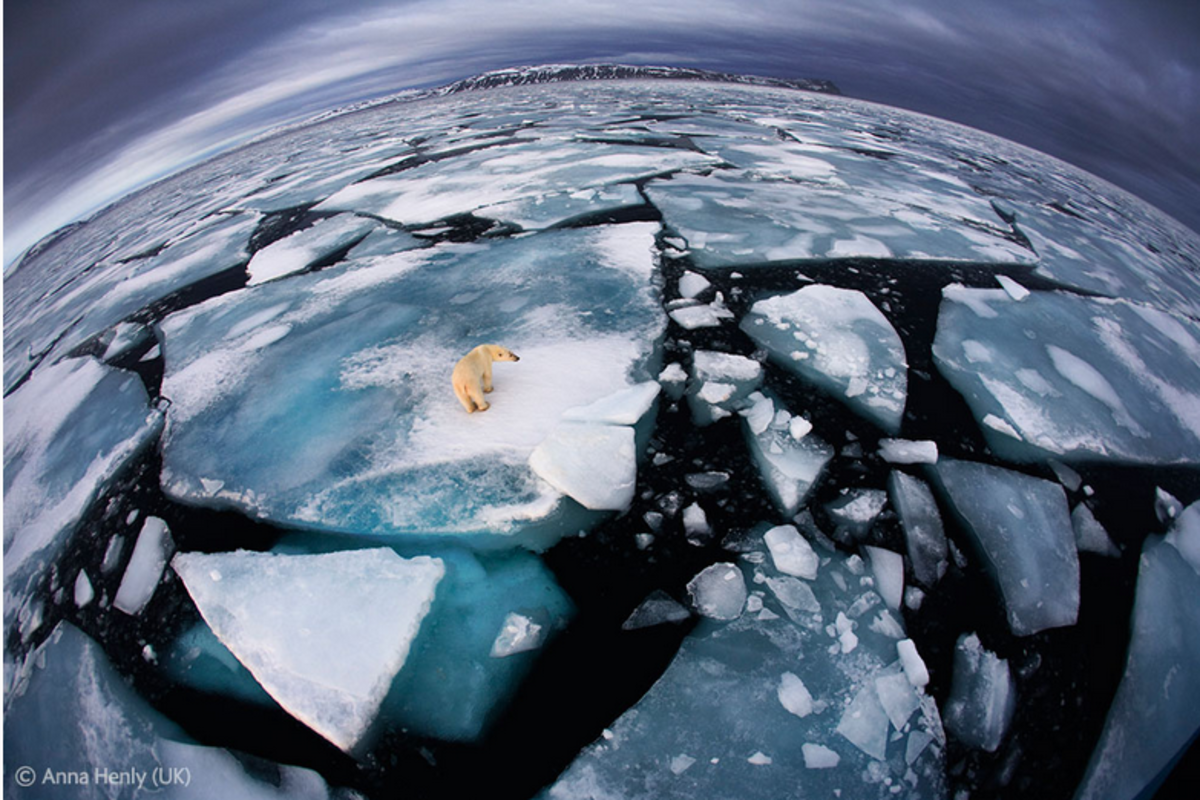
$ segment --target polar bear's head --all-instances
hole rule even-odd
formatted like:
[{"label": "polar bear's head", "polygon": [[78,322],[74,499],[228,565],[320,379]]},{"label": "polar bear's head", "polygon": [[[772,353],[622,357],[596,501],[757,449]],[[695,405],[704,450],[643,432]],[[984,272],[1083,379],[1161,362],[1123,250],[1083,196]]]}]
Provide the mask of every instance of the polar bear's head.
[{"label": "polar bear's head", "polygon": [[510,350],[500,346],[492,345],[488,345],[488,351],[490,356],[493,361],[510,361],[514,362],[519,361],[519,357]]}]

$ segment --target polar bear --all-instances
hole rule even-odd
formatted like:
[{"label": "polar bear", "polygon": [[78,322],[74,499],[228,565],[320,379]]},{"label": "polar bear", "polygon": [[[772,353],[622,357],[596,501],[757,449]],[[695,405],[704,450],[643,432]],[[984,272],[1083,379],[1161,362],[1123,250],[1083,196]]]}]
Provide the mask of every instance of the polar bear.
[{"label": "polar bear", "polygon": [[453,371],[452,382],[455,394],[468,413],[487,410],[491,405],[484,399],[483,394],[493,391],[492,378],[492,362],[497,361],[519,361],[519,357],[506,348],[497,345],[485,344],[477,347],[472,350],[458,362]]}]

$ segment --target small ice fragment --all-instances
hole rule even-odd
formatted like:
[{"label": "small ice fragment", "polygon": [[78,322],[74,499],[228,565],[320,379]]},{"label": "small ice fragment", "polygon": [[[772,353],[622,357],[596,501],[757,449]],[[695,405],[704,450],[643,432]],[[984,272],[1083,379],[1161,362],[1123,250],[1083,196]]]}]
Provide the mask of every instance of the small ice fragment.
[{"label": "small ice fragment", "polygon": [[697,611],[703,615],[717,620],[732,620],[741,615],[748,595],[743,575],[736,565],[725,562],[709,566],[696,575],[687,585],[688,592]]},{"label": "small ice fragment", "polygon": [[927,668],[923,660],[917,651],[915,643],[910,639],[904,639],[897,642],[897,651],[905,674],[912,685],[919,688],[927,685],[929,681],[929,676]]},{"label": "small ice fragment", "polygon": [[1165,525],[1169,523],[1176,518],[1183,509],[1183,504],[1175,497],[1170,493],[1160,487],[1156,487],[1155,492],[1155,511],[1159,521]]},{"label": "small ice fragment", "polygon": [[536,649],[542,645],[544,637],[544,628],[528,617],[511,611],[506,617],[493,643],[490,654],[493,658],[501,658]]},{"label": "small ice fragment", "polygon": [[854,698],[845,710],[835,730],[865,753],[873,758],[881,761],[886,759],[886,748],[890,722],[884,709],[879,700],[873,681],[868,680],[860,688]]},{"label": "small ice fragment", "polygon": [[158,585],[167,562],[174,547],[166,522],[156,517],[146,517],[113,603],[118,609],[130,615],[138,615],[149,601]]},{"label": "small ice fragment", "polygon": [[672,773],[676,775],[680,775],[696,763],[696,759],[686,754],[681,754],[674,757],[671,761],[669,768]]},{"label": "small ice fragment", "polygon": [[1026,299],[1031,294],[1029,290],[1007,275],[997,274],[995,279],[1009,296],[1011,298],[1016,301],[1021,301]]},{"label": "small ice fragment", "polygon": [[800,678],[791,672],[785,672],[781,677],[780,684],[777,689],[777,695],[780,702],[787,711],[802,719],[812,713],[814,704],[811,694]]},{"label": "small ice fragment", "polygon": [[694,503],[683,509],[683,523],[685,531],[688,536],[700,536],[710,534],[712,530],[707,520],[706,514],[703,510],[697,503]]},{"label": "small ice fragment", "polygon": [[917,441],[898,439],[880,439],[879,456],[885,461],[895,464],[932,464],[937,462],[938,456],[938,450],[936,442],[927,440]]},{"label": "small ice fragment", "polygon": [[796,527],[789,525],[781,525],[768,530],[764,535],[764,540],[771,554],[775,567],[783,573],[811,580],[816,578],[820,560],[811,546],[800,534]]},{"label": "small ice fragment", "polygon": [[812,422],[803,417],[799,416],[795,416],[790,418],[788,425],[789,433],[795,441],[801,441],[813,428]]},{"label": "small ice fragment", "polygon": [[920,702],[913,686],[903,671],[889,671],[877,676],[875,680],[876,689],[880,702],[893,726],[898,731],[902,730],[913,713],[919,706]]},{"label": "small ice fragment", "polygon": [[649,627],[667,623],[676,623],[687,619],[691,616],[687,609],[677,602],[662,590],[655,590],[636,608],[622,626],[622,630],[631,630]]},{"label": "small ice fragment", "polygon": [[1070,491],[1074,492],[1079,490],[1082,483],[1082,479],[1078,472],[1077,472],[1070,467],[1056,460],[1051,459],[1047,462],[1061,484]]},{"label": "small ice fragment", "polygon": [[707,279],[696,273],[690,271],[686,271],[679,281],[679,291],[681,296],[687,298],[695,298],[711,285]]},{"label": "small ice fragment", "polygon": [[944,708],[945,727],[966,745],[993,752],[999,747],[1015,709],[1015,696],[1008,663],[983,647],[976,634],[960,636],[956,648],[951,691]]},{"label": "small ice fragment", "polygon": [[95,593],[92,585],[85,570],[81,569],[78,574],[74,586],[74,600],[77,607],[81,608],[86,606],[95,598]]},{"label": "small ice fragment", "polygon": [[919,610],[925,598],[925,592],[916,586],[910,586],[904,589],[904,603],[907,608],[914,611]]},{"label": "small ice fragment", "polygon": [[806,768],[811,769],[825,769],[837,767],[840,761],[840,756],[834,751],[822,745],[814,743],[805,743],[801,746]]},{"label": "small ice fragment", "polygon": [[905,760],[908,765],[913,764],[933,739],[933,736],[924,730],[917,729],[910,732],[906,746]]},{"label": "small ice fragment", "polygon": [[905,632],[897,620],[886,609],[881,611],[869,625],[870,630],[893,639],[904,639]]},{"label": "small ice fragment", "polygon": [[106,574],[111,573],[119,564],[124,551],[124,536],[116,535],[110,539],[101,564],[101,573]]},{"label": "small ice fragment", "polygon": [[1092,552],[1107,556],[1118,557],[1121,553],[1112,542],[1103,526],[1096,519],[1087,505],[1081,503],[1071,512],[1071,520],[1075,535],[1076,545],[1079,551]]},{"label": "small ice fragment", "polygon": [[749,763],[758,766],[762,766],[769,765],[773,763],[771,758],[760,751],[757,751],[747,759]]},{"label": "small ice fragment", "polygon": [[903,558],[900,554],[881,548],[866,545],[865,549],[870,559],[873,573],[876,581],[876,588],[890,609],[899,610],[903,596],[904,584],[904,575]]}]

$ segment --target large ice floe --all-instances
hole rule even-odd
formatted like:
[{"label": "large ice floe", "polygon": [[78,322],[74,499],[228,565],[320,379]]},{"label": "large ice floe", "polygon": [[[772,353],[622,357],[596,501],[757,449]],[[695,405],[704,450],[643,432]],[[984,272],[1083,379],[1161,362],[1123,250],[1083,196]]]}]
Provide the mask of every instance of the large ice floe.
[{"label": "large ice floe", "polygon": [[1170,768],[1200,732],[1200,626],[1200,560],[1196,548],[1200,533],[1200,505],[1192,504],[1187,519],[1181,519],[1166,540],[1149,536],[1140,557],[1130,645],[1124,672],[1098,744],[1076,797],[1081,798],[1139,797],[1156,788]]},{"label": "large ice floe", "polygon": [[1144,463],[1196,463],[1200,456],[1200,375],[1179,365],[1200,362],[1200,326],[1185,317],[1123,301],[1086,298],[1064,293],[1039,292],[1018,303],[1004,291],[950,286],[945,289],[933,351],[939,369],[970,404],[992,449],[1013,460],[1032,461],[1052,456],[1063,461],[1109,460]]},{"label": "large ice floe", "polygon": [[202,796],[248,798],[306,798],[355,797],[350,793],[331,789],[317,772],[299,767],[260,763],[250,769],[229,751],[199,745],[144,700],[121,678],[96,642],[71,625],[62,622],[38,650],[38,666],[16,690],[5,693],[4,714],[6,769],[4,779],[6,796],[102,798],[182,798]]},{"label": "large ice floe", "polygon": [[442,561],[426,557],[404,560],[388,549],[309,555],[278,555],[241,551],[217,554],[184,553],[171,562],[212,631],[282,707],[344,750],[351,750],[368,729],[396,674],[403,665],[445,571]]},{"label": "large ice floe", "polygon": [[[705,620],[695,628],[656,685],[560,776],[544,795],[555,800],[718,797],[773,798],[796,796],[891,797],[895,789],[928,798],[946,795],[943,767],[945,739],[936,705],[913,676],[923,665],[919,655],[870,623],[882,612],[866,610],[880,601],[868,579],[860,582],[861,567],[839,554],[821,566],[811,583],[775,569],[768,559],[714,565],[695,577],[693,595]],[[779,552],[780,535],[767,532],[771,553]]]},{"label": "large ice floe", "polygon": [[[633,450],[630,426],[602,426],[583,448],[577,441],[583,426],[555,428],[563,414],[657,374],[653,350],[664,323],[652,282],[652,225],[645,223],[556,233],[482,246],[449,246],[369,260],[228,294],[167,318],[162,324],[166,369],[162,393],[172,399],[164,441],[164,486],[172,495],[193,502],[228,505],[284,523],[361,533],[508,533],[562,516],[564,482],[557,477],[604,463],[615,447]],[[465,415],[450,389],[449,368],[476,344],[495,341],[519,353],[520,363],[496,365],[491,407],[485,414]],[[617,508],[621,492],[593,475],[590,488],[603,493],[598,507]],[[609,480],[628,487],[635,472],[631,451]],[[592,495],[579,495],[584,506],[597,507]]]},{"label": "large ice floe", "polygon": [[824,389],[892,434],[898,433],[907,395],[907,365],[903,344],[887,319],[862,292],[815,284],[790,294],[757,301],[742,324],[743,330],[766,347],[780,364]]},{"label": "large ice floe", "polygon": [[[731,83],[593,81],[401,97],[283,129],[174,175],[39,243],[4,272],[5,790],[18,796],[140,797],[134,775],[191,775],[191,787],[165,786],[165,796],[327,797],[343,784],[363,796],[880,798],[1015,794],[1129,798],[1153,791],[1195,740],[1200,496],[1200,239],[1126,194],[1055,160],[973,130],[845,98]],[[455,361],[483,342],[511,347],[521,361],[496,364],[488,412],[465,415],[449,384]],[[29,764],[42,792],[16,785]],[[56,783],[86,772],[90,787]]]},{"label": "large ice floe", "polygon": [[959,514],[1001,591],[1012,630],[1016,635],[1029,635],[1045,629],[1075,624],[1080,600],[1080,573],[1074,533],[1064,491],[1060,485],[1013,471],[978,463],[941,459],[933,471],[954,511]]}]

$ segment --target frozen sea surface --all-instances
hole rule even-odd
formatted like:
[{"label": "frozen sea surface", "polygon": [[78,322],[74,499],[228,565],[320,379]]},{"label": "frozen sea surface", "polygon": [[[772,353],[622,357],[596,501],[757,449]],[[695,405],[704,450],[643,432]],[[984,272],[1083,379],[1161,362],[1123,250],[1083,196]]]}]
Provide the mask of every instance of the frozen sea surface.
[{"label": "frozen sea surface", "polygon": [[[1056,160],[971,129],[846,98],[767,87],[679,81],[594,81],[406,97],[284,129],[164,180],[37,244],[4,275],[6,764],[43,765],[57,751],[83,752],[86,766],[189,766],[219,796],[328,796],[346,786],[365,797],[893,797],[1132,795],[1195,766],[1184,747],[1195,730],[1187,592],[1196,574],[1200,483],[1200,240],[1127,194]],[[483,342],[510,347],[521,360],[495,364],[489,411],[466,415],[449,386],[456,360]],[[405,589],[397,564],[421,565]]]}]

